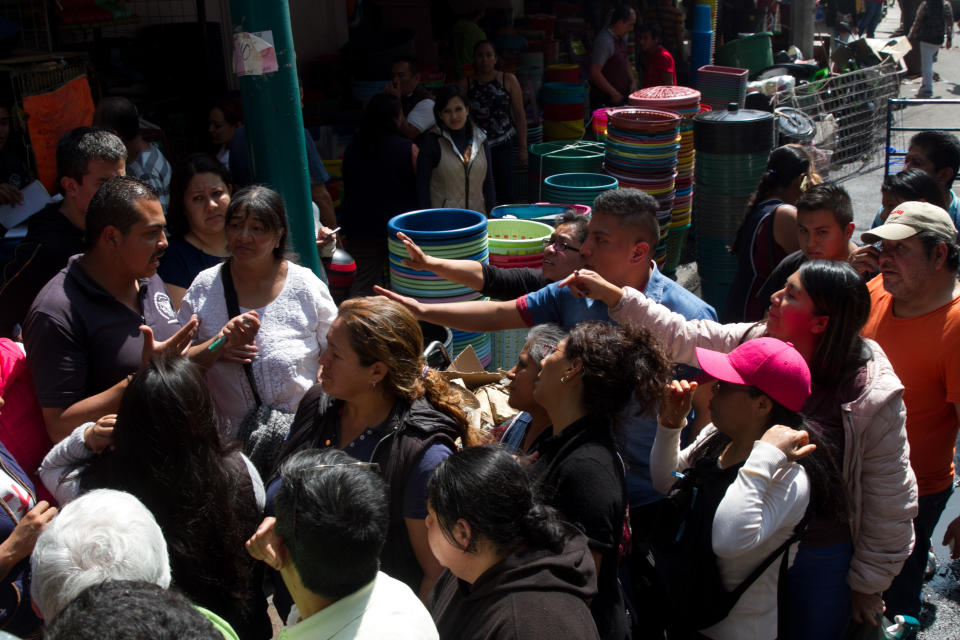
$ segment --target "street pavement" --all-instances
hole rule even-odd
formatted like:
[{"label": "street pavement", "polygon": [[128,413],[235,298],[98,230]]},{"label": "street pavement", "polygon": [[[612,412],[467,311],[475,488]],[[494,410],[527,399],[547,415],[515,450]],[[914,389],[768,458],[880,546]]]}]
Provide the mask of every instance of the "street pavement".
[{"label": "street pavement", "polygon": [[[960,516],[960,489],[956,489],[933,535],[933,548],[937,556],[939,565],[936,575],[924,586],[924,601],[919,638],[923,640],[960,640],[960,562],[949,560],[949,549],[941,545],[945,528],[955,518]],[[884,167],[862,173],[843,182],[843,186],[850,192],[854,204],[856,229],[854,238],[858,239],[861,232],[868,229],[879,206],[881,197],[880,188],[884,175]],[[914,128],[960,128],[960,105],[934,104],[909,105],[901,112],[897,113],[898,126]],[[934,97],[944,99],[960,99],[960,37],[954,24],[954,48],[940,50],[933,69],[942,78],[934,83]],[[900,10],[895,6],[887,10],[888,14],[877,30],[877,38],[888,35],[898,28]],[[899,94],[901,98],[914,98],[920,85],[920,78],[903,80]],[[903,150],[912,133],[907,131],[893,146]],[[960,469],[960,455],[955,459]]]}]

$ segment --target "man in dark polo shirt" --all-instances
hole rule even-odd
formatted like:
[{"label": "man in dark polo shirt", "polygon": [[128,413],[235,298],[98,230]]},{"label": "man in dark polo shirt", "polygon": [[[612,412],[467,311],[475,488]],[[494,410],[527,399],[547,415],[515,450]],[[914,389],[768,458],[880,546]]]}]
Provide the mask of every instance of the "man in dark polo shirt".
[{"label": "man in dark polo shirt", "polygon": [[52,278],[37,295],[24,323],[25,348],[48,433],[55,443],[68,435],[78,425],[117,411],[129,375],[160,353],[183,353],[197,327],[196,317],[181,329],[163,284],[155,271],[167,244],[164,232],[165,217],[155,190],[132,177],[115,177],[107,181],[94,195],[87,210],[83,255],[72,257],[65,268]]}]

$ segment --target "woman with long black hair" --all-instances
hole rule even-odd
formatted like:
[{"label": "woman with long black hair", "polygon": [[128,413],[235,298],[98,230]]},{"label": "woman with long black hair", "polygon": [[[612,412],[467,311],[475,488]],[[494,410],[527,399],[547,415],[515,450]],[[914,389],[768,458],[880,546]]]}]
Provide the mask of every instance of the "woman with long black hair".
[{"label": "woman with long black hair", "polygon": [[866,285],[853,267],[843,262],[810,260],[788,278],[785,288],[772,295],[765,321],[754,323],[724,324],[700,320],[689,321],[629,287],[615,287],[591,271],[581,270],[563,282],[576,293],[607,303],[614,322],[642,324],[661,340],[671,361],[697,366],[696,347],[727,353],[751,338],[770,336],[792,344],[803,356],[811,370],[812,392],[800,411],[840,465],[848,508],[847,513],[812,517],[790,573],[787,638],[838,637],[851,617],[856,622],[872,622],[883,610],[882,594],[898,574],[913,545],[913,519],[917,511],[917,483],[908,459],[902,386],[880,345],[859,335],[870,313],[870,298]]},{"label": "woman with long black hair", "polygon": [[263,482],[251,463],[232,445],[225,445],[218,434],[214,403],[198,367],[183,357],[159,358],[134,375],[122,397],[118,413],[78,427],[47,455],[39,472],[43,482],[62,504],[92,489],[107,488],[131,493],[150,509],[161,528],[168,545],[174,585],[188,595],[194,603],[207,608],[227,620],[242,639],[258,640],[270,636],[270,625],[256,561],[247,555],[243,544],[260,523],[264,500]]}]

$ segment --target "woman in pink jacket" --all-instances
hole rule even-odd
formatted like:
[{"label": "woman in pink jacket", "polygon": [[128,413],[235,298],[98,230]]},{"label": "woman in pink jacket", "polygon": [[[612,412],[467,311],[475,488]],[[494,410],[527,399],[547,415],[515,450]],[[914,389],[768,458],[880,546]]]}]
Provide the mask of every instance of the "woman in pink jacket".
[{"label": "woman in pink jacket", "polygon": [[917,511],[917,485],[909,460],[901,384],[880,346],[859,336],[870,310],[869,291],[856,271],[845,262],[809,261],[788,278],[785,288],[772,295],[766,319],[757,323],[723,324],[701,320],[687,320],[629,287],[619,288],[590,271],[579,270],[562,282],[576,295],[597,299],[608,305],[611,319],[621,323],[639,323],[661,340],[672,361],[696,366],[696,346],[727,353],[749,339],[767,335],[791,343],[809,362],[814,390],[801,411],[841,465],[849,512],[834,519],[813,518],[789,574],[788,627],[794,638],[839,638],[849,619],[874,624],[883,609],[882,592],[887,589],[914,546],[912,520]]}]

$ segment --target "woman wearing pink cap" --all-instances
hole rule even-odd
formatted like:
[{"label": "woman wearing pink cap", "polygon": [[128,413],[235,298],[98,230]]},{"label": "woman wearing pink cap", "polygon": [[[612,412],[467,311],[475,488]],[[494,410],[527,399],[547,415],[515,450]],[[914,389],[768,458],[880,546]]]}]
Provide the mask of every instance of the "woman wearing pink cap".
[{"label": "woman wearing pink cap", "polygon": [[[651,545],[657,571],[663,576],[677,570],[675,562],[715,563],[724,590],[733,592],[744,583],[742,595],[722,608],[703,602],[690,612],[690,584],[676,591],[665,581],[668,602],[678,613],[667,617],[671,637],[696,631],[715,640],[746,638],[769,640],[778,637],[777,601],[779,557],[789,552],[789,542],[803,530],[799,526],[810,508],[813,513],[844,510],[837,468],[826,449],[808,458],[817,448],[798,413],[810,394],[810,371],[801,354],[792,346],[774,338],[764,337],[746,342],[728,354],[696,348],[697,361],[704,372],[717,380],[710,406],[713,423],[704,428],[694,443],[680,451],[680,434],[687,421],[697,383],[673,380],[660,407],[658,428],[651,455],[651,475],[655,489],[667,495],[680,475],[676,491],[682,495],[692,481],[700,483],[682,525],[670,529],[670,519],[661,518],[656,527],[666,527],[668,535],[655,535]],[[768,557],[774,560],[758,575],[752,575]],[[698,584],[709,583],[709,573],[695,579]],[[705,593],[702,600],[720,600]]]},{"label": "woman wearing pink cap", "polygon": [[844,262],[809,261],[788,278],[785,288],[774,294],[764,322],[728,324],[686,319],[653,302],[635,289],[615,287],[590,271],[580,270],[563,282],[576,294],[604,301],[614,322],[641,324],[661,340],[672,361],[696,366],[696,346],[728,353],[749,339],[767,335],[792,343],[810,366],[812,391],[801,412],[840,465],[848,508],[846,514],[811,519],[788,579],[789,602],[787,638],[839,638],[849,620],[874,624],[884,607],[881,595],[899,572],[914,545],[912,520],[917,511],[917,485],[909,465],[902,386],[880,346],[859,336],[869,314],[870,300],[866,286],[853,268]]}]

